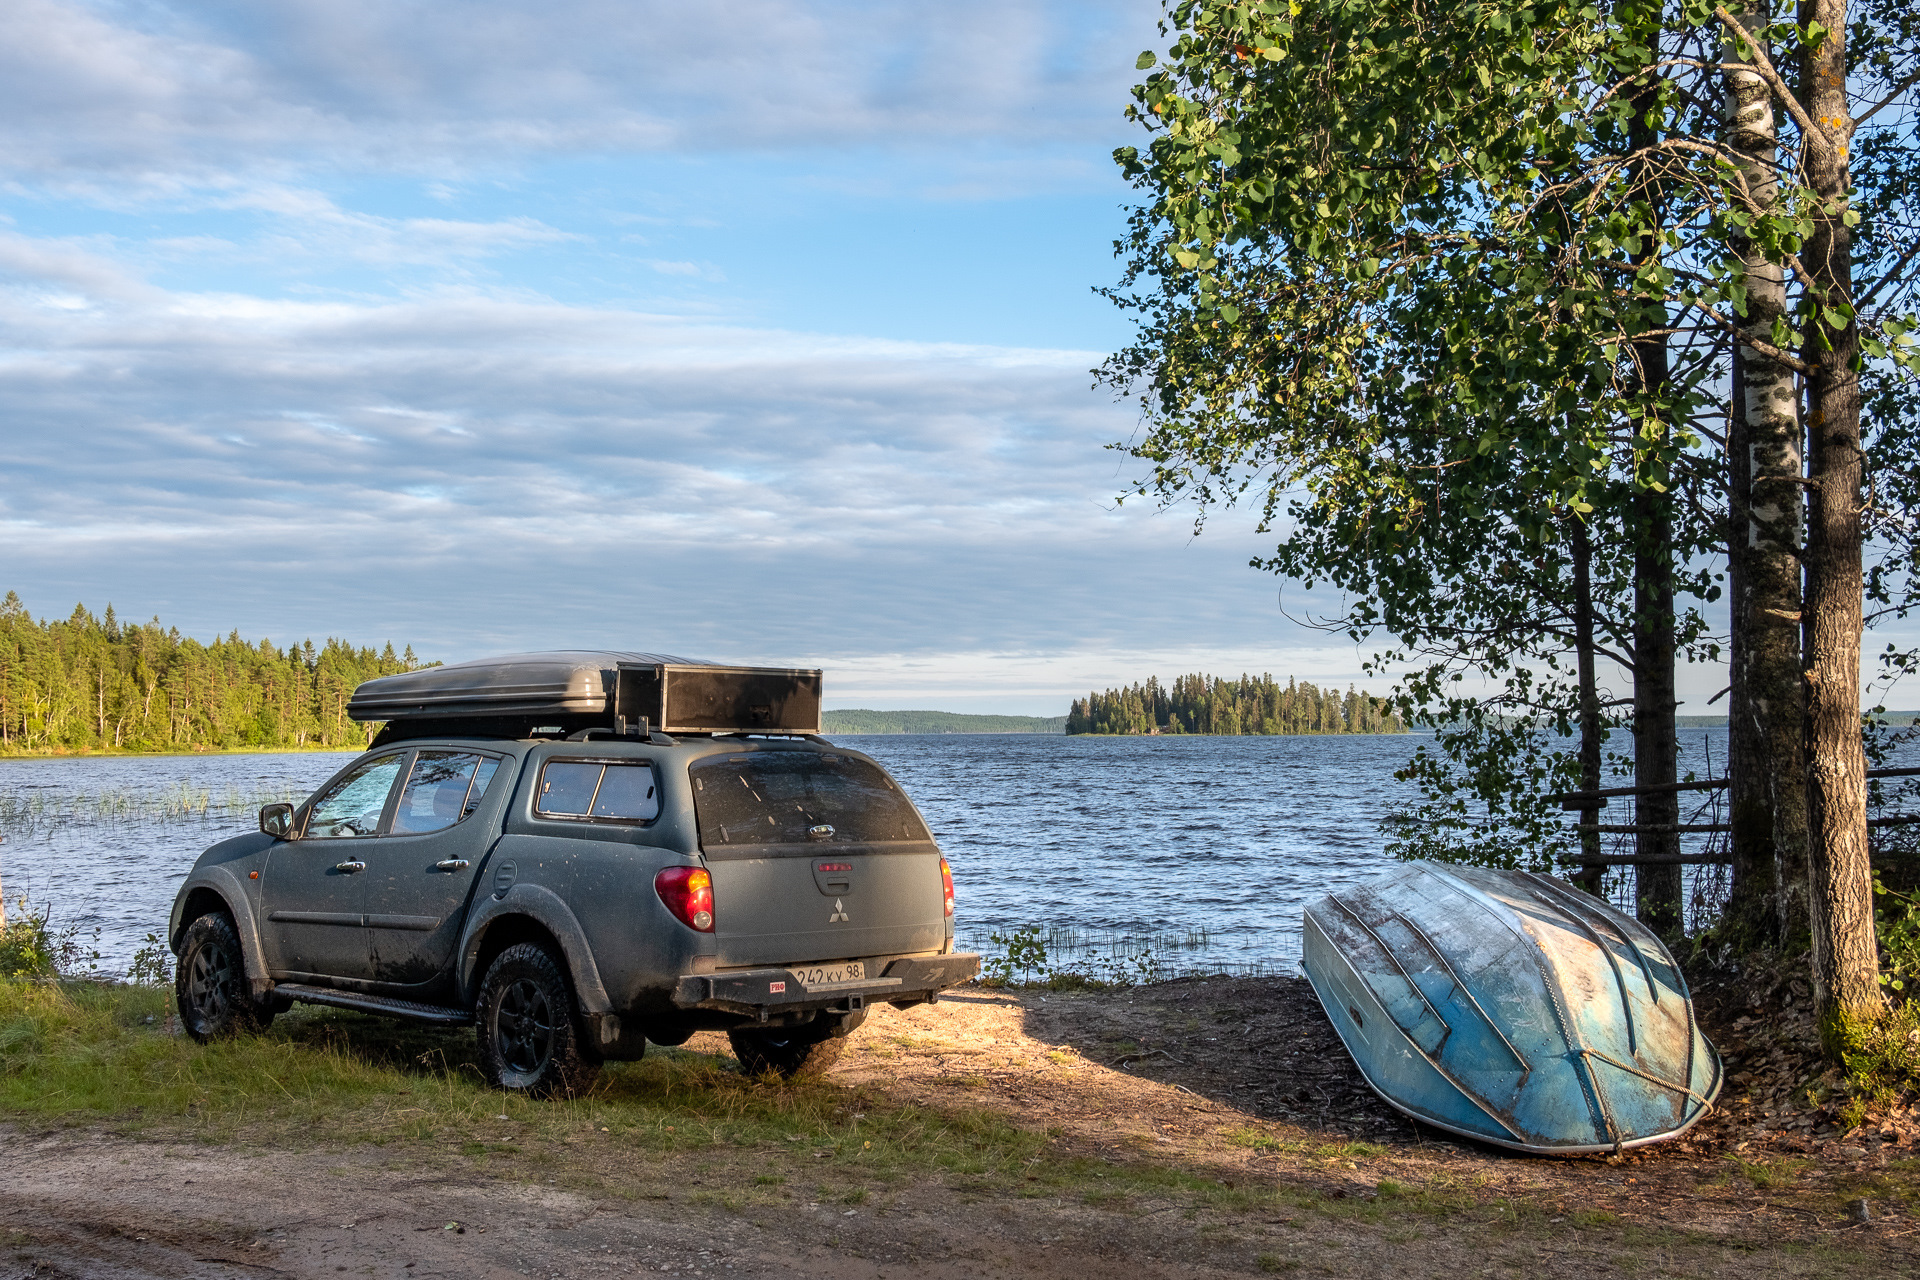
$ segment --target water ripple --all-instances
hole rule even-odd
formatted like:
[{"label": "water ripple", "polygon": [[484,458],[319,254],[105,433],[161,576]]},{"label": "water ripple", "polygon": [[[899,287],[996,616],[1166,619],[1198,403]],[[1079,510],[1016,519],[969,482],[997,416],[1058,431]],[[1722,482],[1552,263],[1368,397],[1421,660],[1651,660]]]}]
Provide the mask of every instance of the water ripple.
[{"label": "water ripple", "polygon": [[[1392,775],[1421,739],[1413,736],[1265,738],[1072,738],[1042,735],[848,736],[836,740],[870,753],[897,775],[924,812],[956,870],[961,945],[986,950],[989,934],[1029,925],[1104,937],[1182,938],[1179,963],[1276,966],[1298,955],[1299,908],[1309,900],[1371,876],[1386,864],[1376,823],[1384,813],[1414,798]],[[103,966],[123,966],[146,933],[162,928],[176,886],[202,847],[253,827],[249,803],[264,794],[306,794],[352,757],[344,753],[0,760],[0,870],[9,899],[24,890],[54,907],[56,920],[101,930]],[[203,808],[178,802],[197,795],[210,798]]]}]

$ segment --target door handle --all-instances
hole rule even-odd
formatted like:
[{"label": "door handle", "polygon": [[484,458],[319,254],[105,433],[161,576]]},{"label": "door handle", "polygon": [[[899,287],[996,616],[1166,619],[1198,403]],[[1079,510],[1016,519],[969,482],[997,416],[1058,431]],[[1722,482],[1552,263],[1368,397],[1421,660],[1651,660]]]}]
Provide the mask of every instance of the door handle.
[{"label": "door handle", "polygon": [[357,860],[350,860],[335,864],[335,870],[346,874],[353,874],[365,870],[366,862]]},{"label": "door handle", "polygon": [[451,858],[434,863],[436,870],[452,872],[465,869],[470,865],[469,860],[462,858]]}]

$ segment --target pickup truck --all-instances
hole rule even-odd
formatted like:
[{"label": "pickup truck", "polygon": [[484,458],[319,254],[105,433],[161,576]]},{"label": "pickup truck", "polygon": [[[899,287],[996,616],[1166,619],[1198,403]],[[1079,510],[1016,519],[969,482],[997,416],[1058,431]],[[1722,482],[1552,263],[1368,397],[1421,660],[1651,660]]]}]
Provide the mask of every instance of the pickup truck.
[{"label": "pickup truck", "polygon": [[874,1003],[921,1004],[978,974],[979,956],[954,951],[952,871],[915,806],[878,762],[792,726],[762,688],[747,688],[733,714],[694,715],[676,734],[615,712],[622,688],[671,721],[677,709],[663,686],[719,668],[649,655],[587,653],[493,659],[518,679],[540,661],[606,676],[571,707],[552,697],[502,716],[496,700],[465,707],[423,695],[410,719],[375,687],[401,681],[401,695],[475,683],[451,666],[370,682],[354,695],[362,715],[392,715],[371,747],[299,805],[266,805],[257,830],[208,848],[179,889],[169,925],[179,1011],[188,1034],[202,1042],[260,1028],[296,1001],[476,1029],[480,1062],[491,1085],[545,1096],[581,1090],[605,1060],[639,1058],[647,1044],[679,1045],[699,1029],[725,1029],[743,1071],[793,1076],[823,1069]]}]

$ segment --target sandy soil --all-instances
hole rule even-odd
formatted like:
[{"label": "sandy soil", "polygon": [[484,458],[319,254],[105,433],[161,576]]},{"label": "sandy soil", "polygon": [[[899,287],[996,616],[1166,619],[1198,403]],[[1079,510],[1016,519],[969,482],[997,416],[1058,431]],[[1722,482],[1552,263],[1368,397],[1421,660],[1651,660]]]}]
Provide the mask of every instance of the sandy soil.
[{"label": "sandy soil", "polygon": [[[616,1276],[627,1275],[1066,1278],[1305,1274],[1457,1277],[1518,1274],[1799,1276],[1920,1274],[1920,1207],[1902,1199],[1914,1185],[1911,1129],[1896,1116],[1881,1136],[1820,1133],[1734,1106],[1682,1142],[1615,1159],[1537,1160],[1456,1143],[1406,1122],[1368,1093],[1299,979],[1211,979],[1108,992],[1019,994],[966,990],[930,1008],[879,1011],[854,1037],[831,1080],[903,1102],[983,1109],[1047,1136],[1055,1151],[1100,1162],[1178,1167],[1231,1186],[1305,1193],[1258,1210],[1207,1207],[1191,1197],[1048,1195],[951,1176],[884,1193],[853,1207],[799,1189],[727,1203],[725,1194],[768,1168],[805,1169],[801,1149],[705,1151],[696,1156],[637,1160],[600,1142],[567,1147],[556,1160],[503,1173],[428,1147],[332,1145],[323,1134],[298,1151],[174,1144],[85,1133],[0,1129],[0,1277]],[[1779,1132],[1806,1145],[1786,1182],[1742,1175],[1756,1142]],[[1451,1209],[1417,1208],[1392,1194],[1395,1186],[1445,1192]],[[724,1054],[724,1038],[700,1036],[687,1048]],[[1848,1198],[1866,1200],[1868,1221],[1848,1216]]]}]

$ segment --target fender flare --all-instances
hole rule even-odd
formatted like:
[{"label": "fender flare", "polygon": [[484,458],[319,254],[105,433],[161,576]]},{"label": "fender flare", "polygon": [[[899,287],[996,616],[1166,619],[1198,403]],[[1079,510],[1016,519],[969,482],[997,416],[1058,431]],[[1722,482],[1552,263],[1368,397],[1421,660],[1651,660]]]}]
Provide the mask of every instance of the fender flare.
[{"label": "fender flare", "polygon": [[256,917],[242,882],[225,866],[213,865],[196,869],[176,894],[168,932],[169,947],[177,955],[182,934],[191,921],[183,919],[185,905],[196,889],[205,889],[221,899],[233,921],[241,943],[244,972],[257,997],[265,995],[274,986],[264,967]]},{"label": "fender flare", "polygon": [[541,924],[559,943],[583,1014],[604,1014],[612,1011],[612,1005],[597,968],[586,933],[564,900],[551,890],[535,884],[516,883],[502,896],[489,896],[468,918],[461,941],[458,981],[462,1004],[470,1004],[477,998],[478,960],[481,940],[491,923],[505,916],[525,916]]}]

